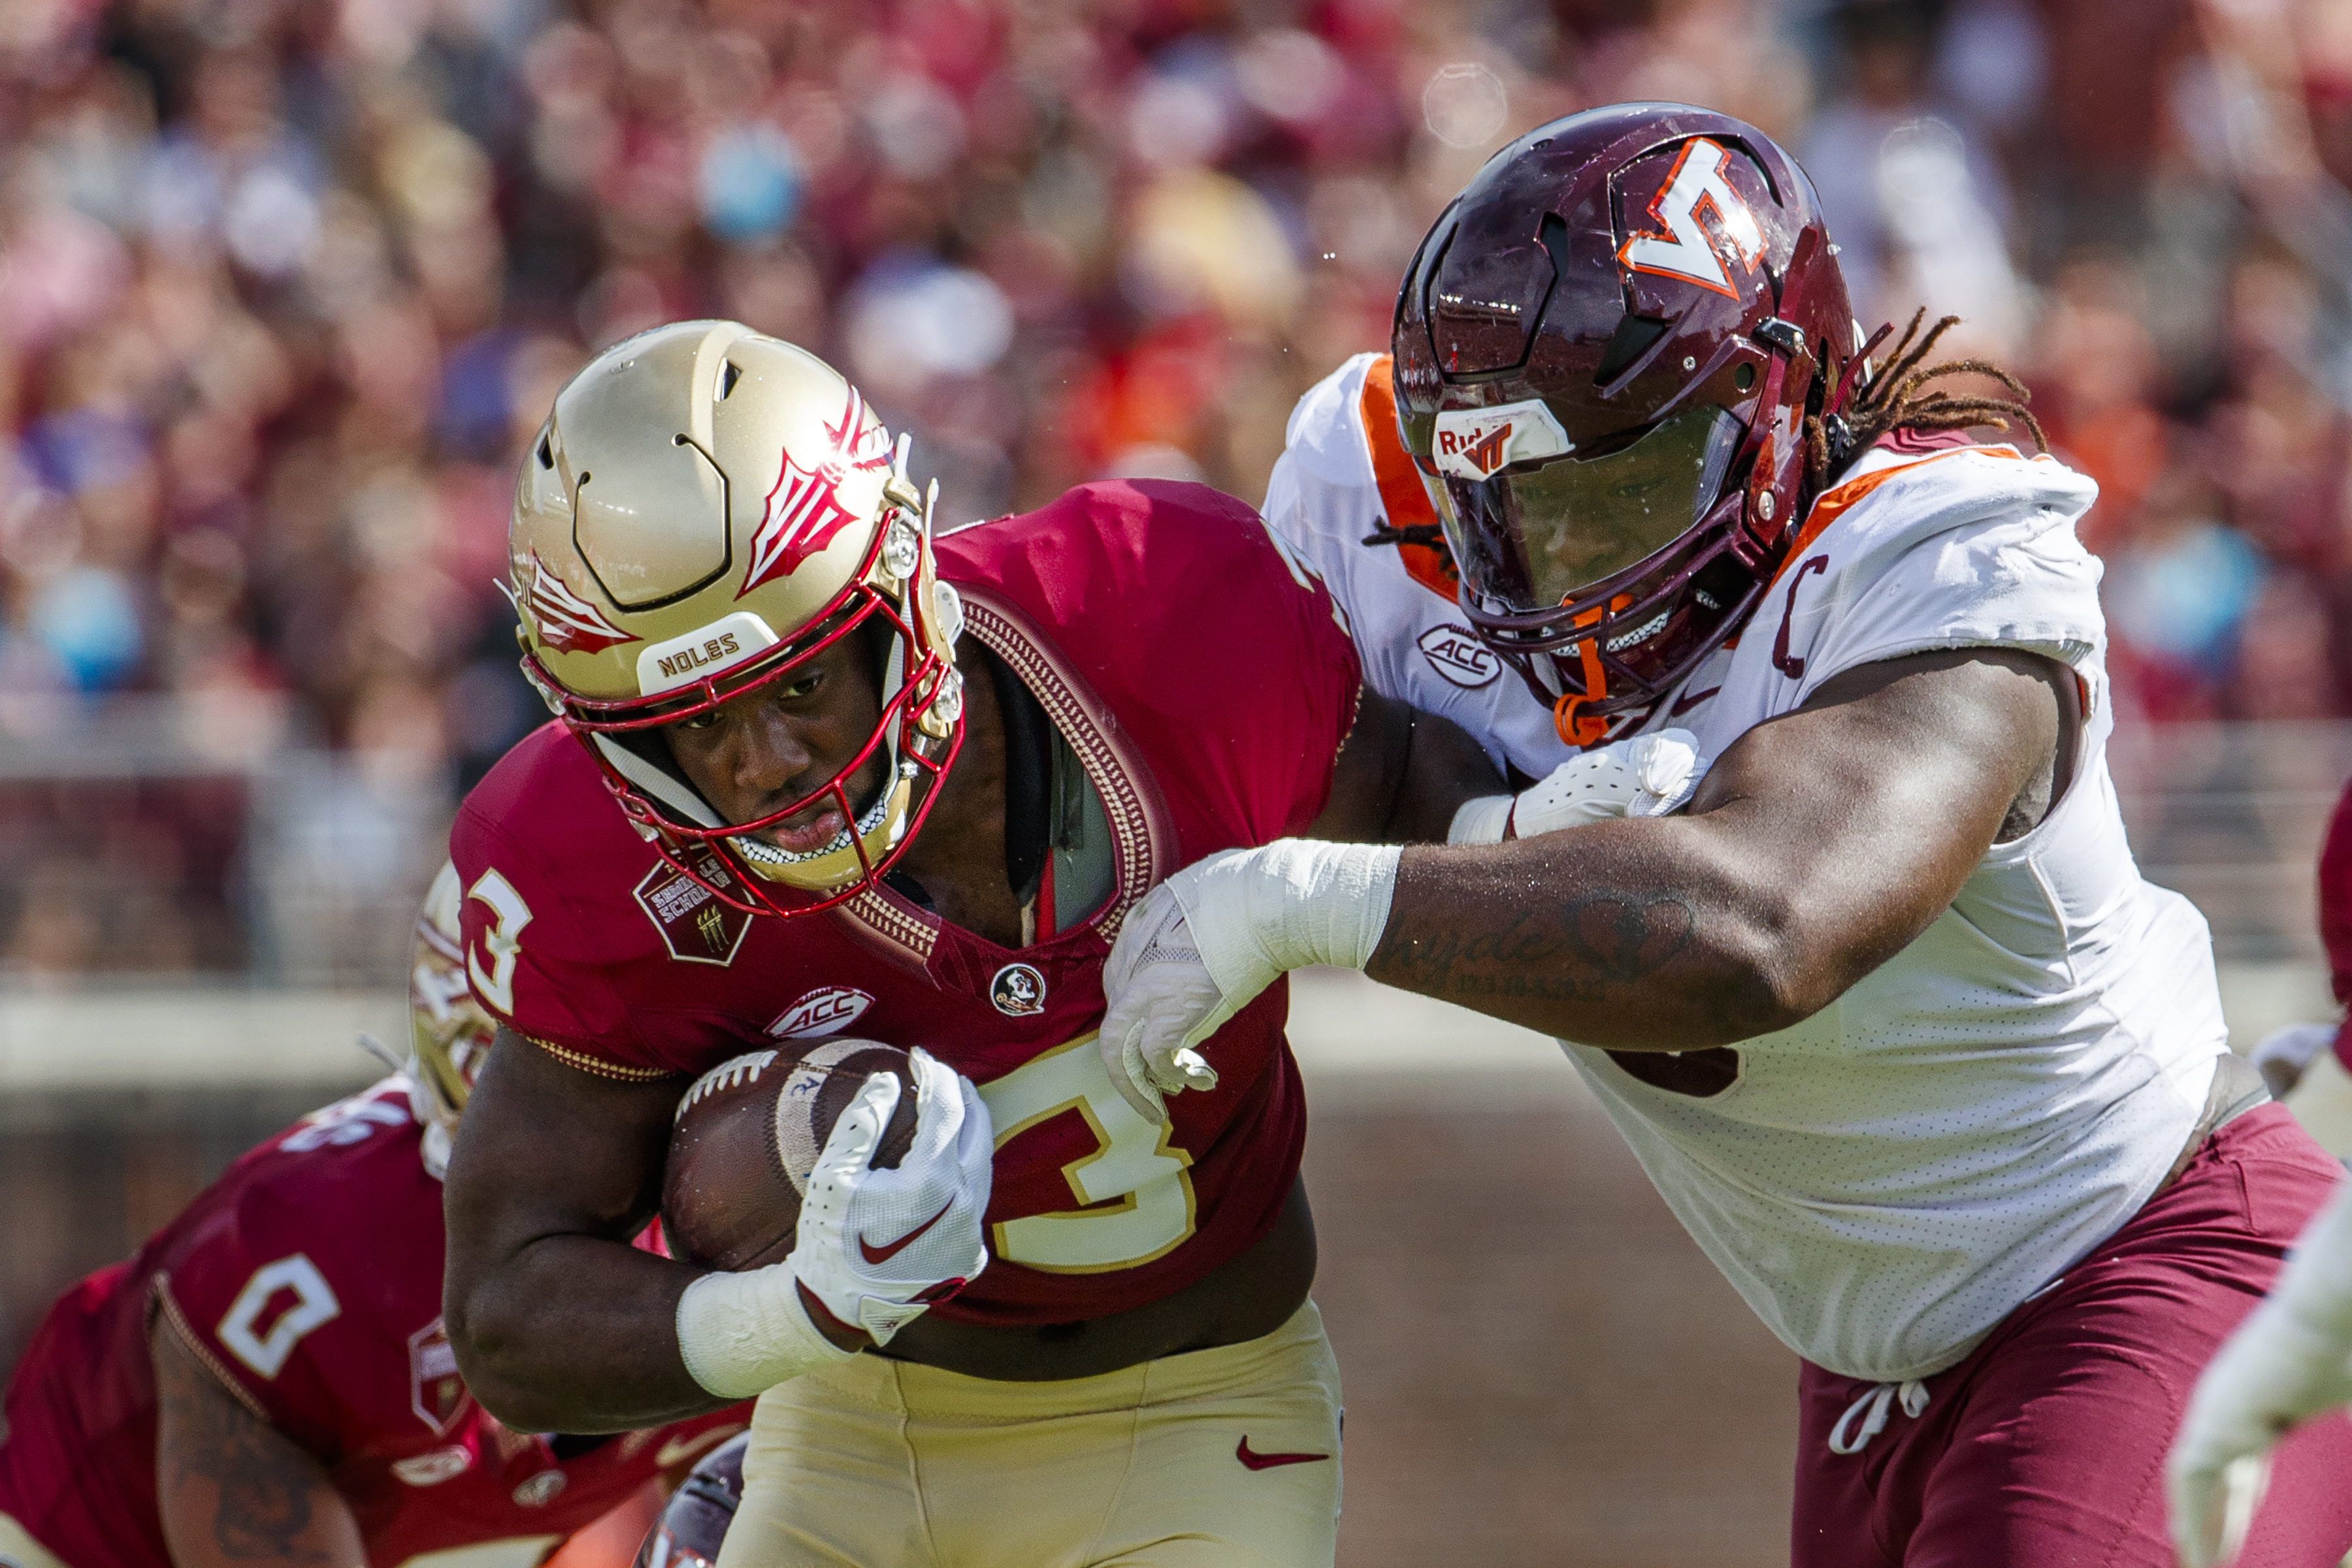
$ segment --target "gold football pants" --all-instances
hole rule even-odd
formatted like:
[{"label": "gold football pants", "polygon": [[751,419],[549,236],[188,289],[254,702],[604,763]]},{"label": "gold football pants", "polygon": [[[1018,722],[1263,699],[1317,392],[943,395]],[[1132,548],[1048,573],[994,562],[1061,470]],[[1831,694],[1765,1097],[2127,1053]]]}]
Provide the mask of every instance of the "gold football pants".
[{"label": "gold football pants", "polygon": [[1254,1342],[1169,1357],[1099,1376],[1048,1383],[997,1383],[867,1354],[776,1387],[759,1400],[744,1463],[745,1496],[725,1540],[719,1568],[1325,1568],[1333,1562],[1340,1493],[1338,1366],[1311,1301],[1276,1331]]},{"label": "gold football pants", "polygon": [[68,1568],[63,1563],[30,1535],[16,1519],[5,1512],[0,1512],[0,1568]]}]

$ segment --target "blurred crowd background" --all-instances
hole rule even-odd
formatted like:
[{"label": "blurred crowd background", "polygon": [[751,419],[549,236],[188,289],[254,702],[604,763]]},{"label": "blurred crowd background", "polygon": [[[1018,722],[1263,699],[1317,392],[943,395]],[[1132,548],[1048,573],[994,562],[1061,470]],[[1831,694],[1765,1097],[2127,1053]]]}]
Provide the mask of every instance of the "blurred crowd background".
[{"label": "blurred crowd background", "polygon": [[[2352,758],[2352,0],[0,0],[0,1367],[68,1280],[127,1252],[242,1149],[375,1068],[346,1045],[354,1016],[395,1040],[406,933],[458,794],[545,713],[516,674],[502,544],[514,468],[562,381],[593,351],[663,319],[724,314],[814,347],[851,374],[940,487],[950,524],[1033,505],[1104,474],[1197,477],[1257,501],[1295,397],[1351,353],[1384,347],[1398,274],[1424,228],[1495,147],[1579,107],[1648,96],[1724,108],[1781,139],[1816,178],[1866,328],[1925,306],[1966,318],[1949,343],[2022,374],[2053,445],[2103,487],[2084,537],[2104,556],[2121,726],[2113,753],[2142,865],[2211,916],[2239,1031],[2326,1012],[2311,925],[2313,846]],[[1514,1079],[1499,1101],[1353,1101],[1339,1078],[1318,1079],[1311,1173],[1330,1236],[1322,1283],[1364,1435],[1352,1435],[1349,1563],[1530,1562],[1741,1568],[1785,1560],[1789,1366],[1658,1206],[1619,1143]],[[1447,1220],[1498,1184],[1528,1196],[1543,1223],[1502,1233]],[[1447,1315],[1465,1279],[1504,1307],[1488,1333],[1462,1337]]]},{"label": "blurred crowd background", "polygon": [[846,368],[940,483],[950,521],[1025,507],[1105,473],[1199,477],[1256,500],[1295,396],[1349,353],[1383,345],[1398,273],[1423,229],[1495,146],[1547,118],[1618,98],[1685,99],[1741,114],[1794,148],[1820,184],[1866,325],[1927,306],[1967,318],[1955,347],[1995,355],[2027,378],[2054,445],[2103,485],[2085,534],[2104,557],[2123,709],[2148,721],[2332,718],[2352,706],[2352,0],[8,0],[0,5],[0,974],[215,972],[329,981],[385,975],[453,798],[541,713],[514,673],[509,612],[496,590],[513,464],[563,377],[593,350],[665,318],[722,314],[813,346]]}]

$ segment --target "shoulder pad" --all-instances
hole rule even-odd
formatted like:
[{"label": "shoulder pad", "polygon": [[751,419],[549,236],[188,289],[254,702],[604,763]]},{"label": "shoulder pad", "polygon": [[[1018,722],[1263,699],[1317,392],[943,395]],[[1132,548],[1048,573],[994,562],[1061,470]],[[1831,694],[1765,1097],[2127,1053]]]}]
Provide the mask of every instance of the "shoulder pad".
[{"label": "shoulder pad", "polygon": [[1301,396],[1286,427],[1286,454],[1321,481],[1337,486],[1354,486],[1370,483],[1371,466],[1360,414],[1361,391],[1369,367],[1381,356],[1369,353],[1354,355]]}]

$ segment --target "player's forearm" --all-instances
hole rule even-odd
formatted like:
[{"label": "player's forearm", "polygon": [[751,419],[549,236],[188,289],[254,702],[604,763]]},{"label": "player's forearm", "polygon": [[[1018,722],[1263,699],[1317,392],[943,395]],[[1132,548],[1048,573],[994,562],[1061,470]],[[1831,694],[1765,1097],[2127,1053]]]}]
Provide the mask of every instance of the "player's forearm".
[{"label": "player's forearm", "polygon": [[678,1298],[701,1271],[617,1242],[584,1236],[541,1236],[478,1278],[467,1279],[453,1266],[445,1300],[446,1325],[470,1392],[498,1419],[519,1430],[590,1434],[650,1427],[715,1410],[730,1403],[705,1391],[688,1372],[676,1339]]},{"label": "player's forearm", "polygon": [[1793,1025],[1819,1011],[1916,938],[1948,906],[2006,824],[2027,831],[2054,796],[2064,674],[2040,658],[2007,650],[1958,649],[1866,665],[1826,682],[1811,705],[1748,731],[1709,769],[1687,816],[1599,823],[1475,849],[1408,850],[1402,858],[1383,936],[1367,970],[1373,977],[1580,1042],[1611,1048],[1681,1050],[1726,1045]]},{"label": "player's forearm", "polygon": [[249,1453],[229,1447],[216,1452],[201,1466],[205,1474],[185,1472],[166,1486],[159,1500],[167,1546],[175,1568],[364,1568],[367,1560],[358,1525],[349,1507],[313,1459],[305,1466],[274,1465]]},{"label": "player's forearm", "polygon": [[319,1461],[248,1409],[177,1343],[168,1324],[160,1321],[150,1342],[158,1384],[157,1492],[160,1519],[175,1568],[364,1568],[366,1554],[355,1517]]},{"label": "player's forearm", "polygon": [[1484,751],[1463,729],[1443,717],[1419,710],[1368,689],[1362,692],[1353,726],[1336,760],[1328,802],[1304,836],[1335,841],[1370,843],[1443,843],[1456,810],[1468,799],[1502,791],[1505,783]]},{"label": "player's forearm", "polygon": [[1827,1004],[1879,960],[1808,939],[1803,910],[1755,858],[1739,853],[1718,825],[1702,817],[1612,822],[1495,846],[1403,852],[1387,924],[1367,972],[1371,977],[1570,1040],[1618,1049],[1684,1050],[1725,1045],[1792,1025]]}]

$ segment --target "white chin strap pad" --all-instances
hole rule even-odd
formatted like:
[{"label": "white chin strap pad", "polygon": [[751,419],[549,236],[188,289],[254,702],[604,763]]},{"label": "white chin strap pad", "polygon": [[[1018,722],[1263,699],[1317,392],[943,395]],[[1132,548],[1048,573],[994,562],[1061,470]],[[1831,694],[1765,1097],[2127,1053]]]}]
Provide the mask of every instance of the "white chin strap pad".
[{"label": "white chin strap pad", "polygon": [[698,794],[671,774],[603,733],[590,737],[608,763],[635,787],[695,826],[712,829],[725,826]]}]

